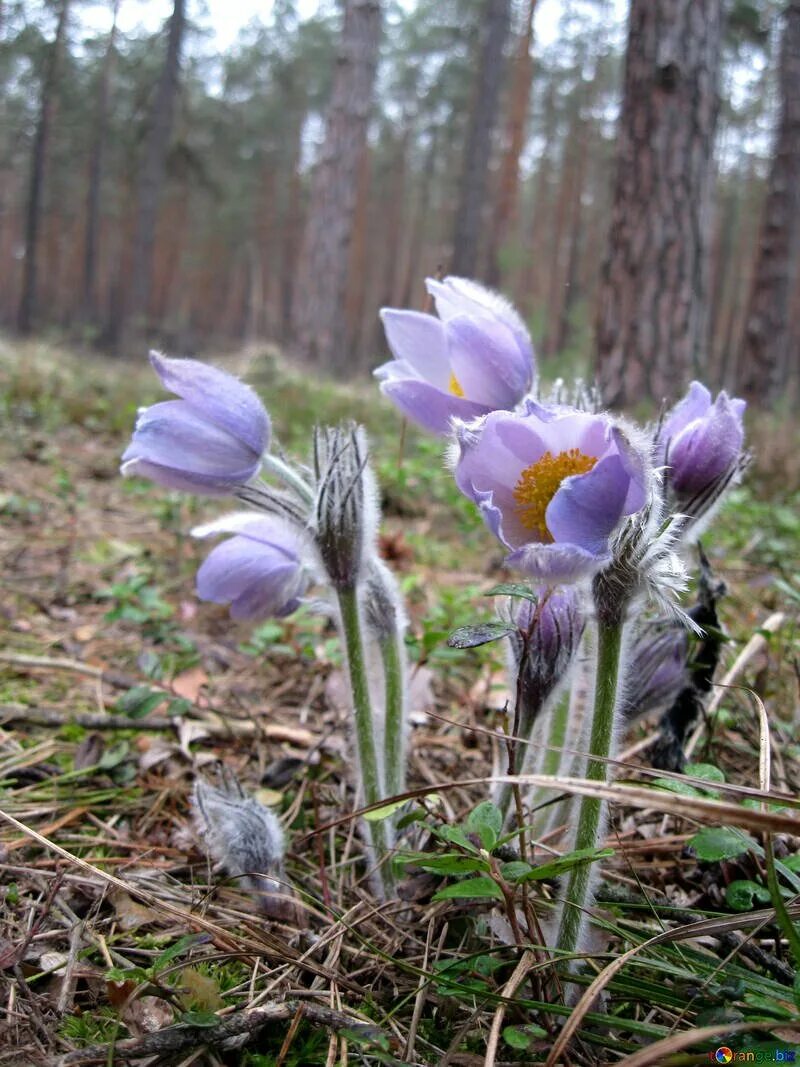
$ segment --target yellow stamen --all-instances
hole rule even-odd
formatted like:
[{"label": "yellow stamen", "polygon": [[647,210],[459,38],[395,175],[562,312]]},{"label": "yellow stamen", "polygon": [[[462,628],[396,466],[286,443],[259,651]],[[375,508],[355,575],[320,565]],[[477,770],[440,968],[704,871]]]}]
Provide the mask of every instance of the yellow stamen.
[{"label": "yellow stamen", "polygon": [[544,541],[551,543],[553,539],[547,527],[545,516],[547,507],[566,477],[588,473],[597,462],[597,458],[583,454],[579,449],[574,448],[554,455],[548,450],[538,460],[523,470],[513,491],[517,514],[522,524],[528,529],[537,531]]},{"label": "yellow stamen", "polygon": [[454,373],[451,373],[449,383],[449,391],[456,396],[462,398],[465,396],[464,391]]}]

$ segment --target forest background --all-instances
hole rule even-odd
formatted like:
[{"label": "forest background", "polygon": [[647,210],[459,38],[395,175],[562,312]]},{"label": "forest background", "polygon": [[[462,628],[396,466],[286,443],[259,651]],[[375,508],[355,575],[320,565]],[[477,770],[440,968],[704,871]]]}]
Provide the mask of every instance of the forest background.
[{"label": "forest background", "polygon": [[[139,351],[146,340],[180,355],[268,339],[337,378],[355,379],[386,358],[376,311],[383,305],[423,307],[425,275],[451,270],[502,288],[529,320],[542,364],[554,374],[600,371],[609,399],[630,402],[676,394],[691,375],[770,404],[796,390],[800,330],[799,213],[800,185],[800,6],[768,0],[701,1],[682,27],[667,3],[632,4],[629,42],[627,5],[615,0],[489,0],[347,1],[314,4],[277,0],[235,31],[252,6],[140,3],[131,0],[0,3],[0,324],[23,332],[52,331],[114,355]],[[637,84],[636,64],[651,48],[656,76]],[[626,47],[632,106],[622,110]],[[626,163],[626,127],[641,138],[627,143],[637,163]]]}]

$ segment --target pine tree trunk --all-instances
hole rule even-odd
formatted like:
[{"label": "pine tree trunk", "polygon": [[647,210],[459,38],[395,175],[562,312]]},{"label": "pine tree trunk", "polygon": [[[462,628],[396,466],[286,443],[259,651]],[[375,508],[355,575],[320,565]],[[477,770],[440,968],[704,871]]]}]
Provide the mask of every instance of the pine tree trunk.
[{"label": "pine tree trunk", "polygon": [[367,125],[372,103],[381,32],[381,0],[346,0],[343,26],[326,126],[325,140],[313,179],[311,197],[293,304],[294,337],[304,357],[336,374],[345,373],[348,368],[346,298],[350,248],[352,242],[359,170],[366,143]]},{"label": "pine tree trunk", "polygon": [[455,224],[454,243],[451,271],[456,275],[471,276],[475,274],[482,227],[482,215],[486,194],[493,133],[495,128],[503,73],[503,54],[510,23],[510,0],[486,0],[483,43],[475,96],[468,134]]},{"label": "pine tree trunk", "polygon": [[185,26],[185,0],[174,0],[173,11],[170,19],[166,54],[155,93],[139,180],[132,269],[126,318],[128,327],[137,332],[145,327],[149,310],[153,273],[153,260],[159,203],[165,176],[167,156],[172,132],[174,113],[179,89],[181,49]]},{"label": "pine tree trunk", "polygon": [[435,174],[439,141],[439,131],[435,126],[430,132],[430,141],[423,166],[418,196],[412,218],[409,225],[410,237],[405,270],[400,296],[399,307],[416,307],[415,292],[425,294],[423,280],[426,270],[420,268],[420,258],[424,241],[424,230],[430,207],[433,182]]},{"label": "pine tree trunk", "polygon": [[713,147],[718,109],[717,83],[721,44],[722,0],[632,0],[609,247],[600,283],[597,329],[598,376],[606,402],[616,404],[634,403],[648,395],[657,400],[679,393],[697,368],[705,337],[705,311],[710,195],[713,176]]},{"label": "pine tree trunk", "polygon": [[84,269],[82,301],[84,318],[88,321],[94,320],[96,313],[96,279],[100,216],[101,191],[107,132],[111,80],[113,68],[118,11],[120,0],[113,0],[113,17],[99,82],[94,130],[89,169],[89,179],[86,206],[86,222],[84,244]]},{"label": "pine tree trunk", "polygon": [[47,56],[42,85],[39,115],[34,136],[25,229],[25,250],[22,287],[17,319],[19,331],[23,334],[31,333],[36,307],[38,272],[38,242],[42,219],[42,204],[44,181],[56,92],[69,10],[70,0],[61,0],[55,36]]},{"label": "pine tree trunk", "polygon": [[487,282],[492,286],[500,285],[502,275],[500,257],[503,246],[513,228],[517,218],[519,194],[520,162],[525,142],[526,123],[533,76],[533,63],[531,55],[531,47],[533,39],[533,22],[537,0],[527,0],[526,22],[523,33],[519,36],[514,62],[509,102],[505,149],[500,168],[497,199],[489,240]]},{"label": "pine tree trunk", "polygon": [[793,363],[797,372],[798,353],[791,354],[790,306],[800,244],[800,70],[800,0],[790,0],[785,9],[780,62],[780,86],[781,108],[760,233],[755,273],[745,324],[739,364],[741,392],[752,401],[772,405],[781,393]]}]

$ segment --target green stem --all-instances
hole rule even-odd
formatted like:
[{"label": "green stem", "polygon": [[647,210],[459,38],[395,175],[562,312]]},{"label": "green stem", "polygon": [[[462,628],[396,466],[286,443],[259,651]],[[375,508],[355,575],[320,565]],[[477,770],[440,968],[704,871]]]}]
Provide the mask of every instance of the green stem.
[{"label": "green stem", "polygon": [[[370,699],[361,628],[357,591],[353,588],[337,591],[347,658],[354,713],[356,739],[364,802],[368,807],[377,804],[384,798],[378,767],[374,735],[374,723]],[[393,880],[388,860],[387,830],[385,821],[367,821],[372,846],[375,851],[385,895],[390,896],[393,889]]]},{"label": "green stem", "polygon": [[405,690],[405,675],[400,647],[401,635],[395,631],[381,639],[380,648],[383,662],[385,689],[385,732],[384,773],[386,792],[390,798],[405,792],[405,717],[404,712]]},{"label": "green stem", "polygon": [[[614,731],[618,680],[623,629],[623,620],[610,622],[598,621],[597,666],[594,707],[586,778],[595,781],[605,781],[607,773],[606,761],[611,753]],[[583,917],[590,902],[591,864],[582,864],[572,869],[569,880],[559,932],[557,947],[561,953],[575,953]],[[598,848],[602,823],[603,803],[599,798],[583,797],[580,804],[574,850]]]},{"label": "green stem", "polygon": [[272,453],[268,452],[262,456],[262,462],[265,469],[277,476],[296,491],[303,500],[309,503],[313,501],[314,494],[311,488],[299,474],[289,465]]},{"label": "green stem", "polygon": [[[556,775],[560,771],[569,719],[570,693],[568,689],[558,699],[552,708],[549,719],[547,734],[541,766],[536,768],[536,773],[547,775]],[[550,789],[540,788],[534,792],[531,802],[533,811],[553,793]],[[553,812],[561,809],[561,803],[547,808],[547,823],[553,816]],[[540,834],[544,832],[543,827],[538,825],[543,821],[535,815],[536,832]]]}]

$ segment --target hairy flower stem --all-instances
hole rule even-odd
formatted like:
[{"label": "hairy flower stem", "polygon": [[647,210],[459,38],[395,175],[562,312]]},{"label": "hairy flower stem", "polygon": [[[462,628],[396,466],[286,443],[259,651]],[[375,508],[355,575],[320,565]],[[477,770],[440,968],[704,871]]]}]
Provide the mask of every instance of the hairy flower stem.
[{"label": "hairy flower stem", "polygon": [[[374,722],[370,699],[363,644],[358,599],[355,588],[340,588],[337,592],[347,659],[355,722],[356,740],[364,803],[370,807],[384,799],[376,752],[373,728]],[[390,897],[394,888],[392,875],[388,860],[387,826],[385,821],[369,821],[367,825],[385,896]]]},{"label": "hairy flower stem", "polygon": [[[535,768],[536,772],[545,775],[557,775],[561,767],[569,717],[570,701],[570,691],[562,693],[552,708],[547,725],[547,733],[541,766]],[[552,790],[538,788],[531,799],[531,807],[534,811],[540,805],[552,794]],[[549,806],[547,810],[551,817],[554,810],[560,810],[561,804]],[[545,830],[539,824],[542,820],[536,819],[537,833],[541,834]]]},{"label": "hairy flower stem", "polygon": [[[624,624],[622,619],[611,621],[600,619],[598,625],[597,666],[594,707],[586,776],[589,780],[605,781],[607,773],[606,761],[610,755],[613,742],[621,648]],[[591,864],[585,863],[573,868],[568,885],[556,948],[562,953],[575,953],[585,912],[590,902]],[[583,797],[580,804],[574,850],[598,848],[603,821],[603,800],[591,797]]]},{"label": "hairy flower stem", "polygon": [[405,717],[404,713],[405,683],[402,654],[399,643],[403,636],[395,631],[380,639],[380,650],[383,664],[385,691],[385,728],[384,777],[387,796],[393,797],[405,792],[405,764],[404,749]]},{"label": "hairy flower stem", "polygon": [[274,474],[297,492],[304,501],[310,503],[314,498],[313,490],[305,481],[290,465],[283,461],[271,452],[266,452],[262,458],[263,467],[269,472]]}]

